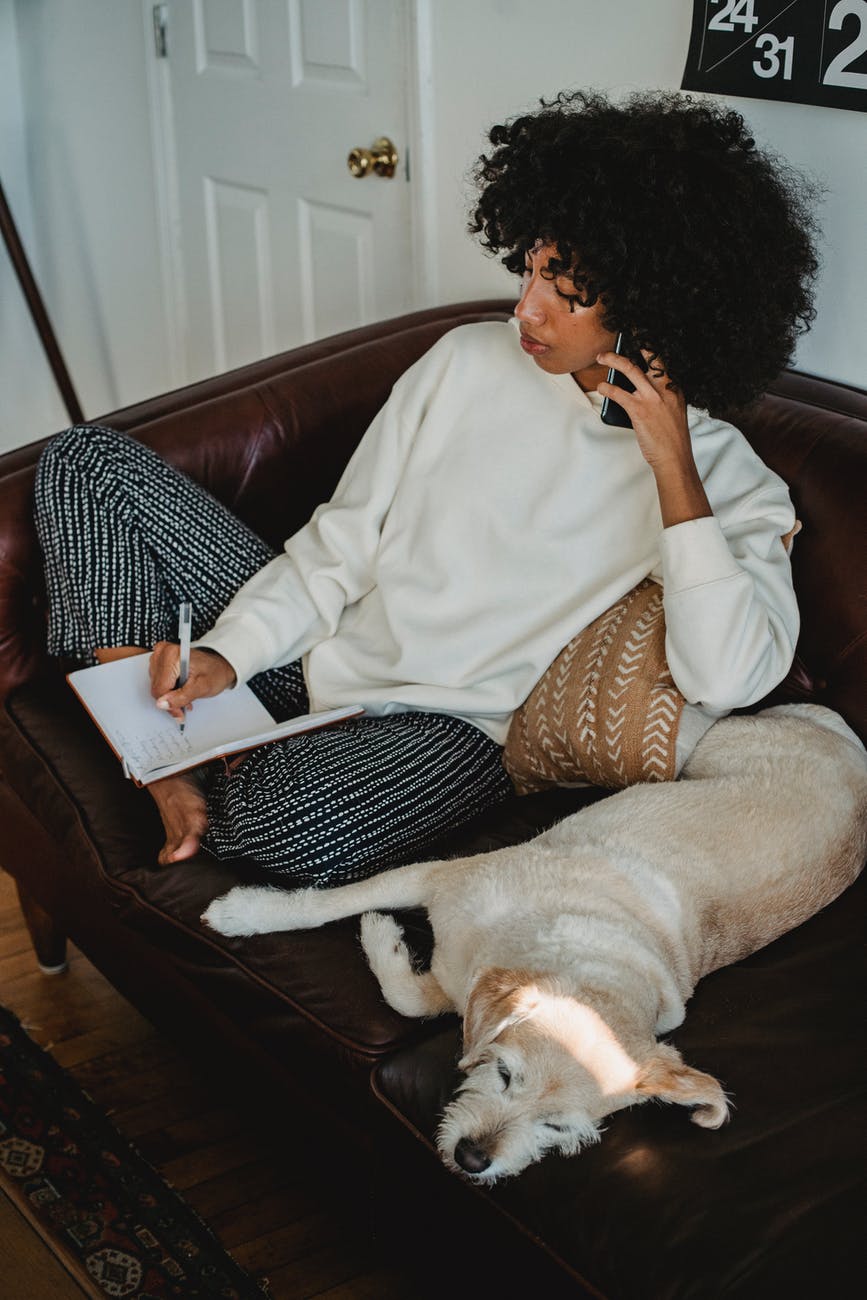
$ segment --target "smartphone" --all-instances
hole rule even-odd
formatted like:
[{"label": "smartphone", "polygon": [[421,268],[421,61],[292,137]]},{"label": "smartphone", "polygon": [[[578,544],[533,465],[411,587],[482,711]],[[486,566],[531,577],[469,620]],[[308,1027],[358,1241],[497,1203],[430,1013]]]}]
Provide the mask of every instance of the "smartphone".
[{"label": "smartphone", "polygon": [[[601,418],[604,423],[624,428],[631,428],[632,424],[629,415],[621,405],[607,396],[602,403]],[[620,332],[617,337],[614,351],[633,361],[645,372],[648,368],[647,363],[632,339],[626,332]],[[610,368],[607,375],[607,382],[615,385],[627,392],[635,392],[635,385],[618,370]]]}]

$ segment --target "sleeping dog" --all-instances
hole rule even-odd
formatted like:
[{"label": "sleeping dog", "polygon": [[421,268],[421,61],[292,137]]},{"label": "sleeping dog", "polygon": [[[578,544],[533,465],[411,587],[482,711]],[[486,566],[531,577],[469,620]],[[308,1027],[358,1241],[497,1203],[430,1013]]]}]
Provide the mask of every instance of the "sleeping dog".
[{"label": "sleeping dog", "polygon": [[[474,857],[409,865],[331,890],[237,887],[210,905],[202,920],[227,936],[307,928],[361,913],[362,944],[388,1004],[409,1017],[457,1011],[463,1018],[463,1082],[442,1116],[437,1142],[445,1163],[484,1184],[515,1174],[552,1149],[568,1155],[597,1140],[604,1116],[651,1098],[686,1105],[695,1124],[715,1129],[728,1118],[728,1102],[718,1080],[685,1064],[674,1048],[656,1039],[682,1023],[686,1002],[701,977],[750,954],[807,919],[837,897],[859,875],[867,847],[867,751],[839,715],[818,705],[788,705],[717,722],[702,739],[676,783],[635,785],[570,816],[529,842]],[[436,940],[430,970],[416,971],[396,919],[370,909],[408,908],[426,906]]]}]

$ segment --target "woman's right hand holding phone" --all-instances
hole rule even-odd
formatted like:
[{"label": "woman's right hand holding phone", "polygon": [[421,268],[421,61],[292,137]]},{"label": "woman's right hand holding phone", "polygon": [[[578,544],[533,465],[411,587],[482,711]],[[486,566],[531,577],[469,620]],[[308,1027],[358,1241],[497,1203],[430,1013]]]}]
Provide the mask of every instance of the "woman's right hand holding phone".
[{"label": "woman's right hand holding phone", "polygon": [[642,352],[648,369],[643,369],[633,361],[615,351],[598,355],[599,362],[617,370],[631,381],[635,391],[628,392],[606,381],[598,384],[599,392],[620,404],[628,413],[639,447],[655,476],[664,527],[713,514],[694,460],[689,428],[686,401],[681,391],[670,381],[661,361],[650,352]]}]

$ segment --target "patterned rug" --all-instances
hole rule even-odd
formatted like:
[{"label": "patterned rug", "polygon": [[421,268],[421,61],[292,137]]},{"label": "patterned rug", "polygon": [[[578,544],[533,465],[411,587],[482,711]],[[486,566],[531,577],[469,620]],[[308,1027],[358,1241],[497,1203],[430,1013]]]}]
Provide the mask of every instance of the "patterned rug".
[{"label": "patterned rug", "polygon": [[0,1006],[0,1186],[71,1273],[92,1295],[152,1300],[224,1297],[234,1300],[261,1299],[270,1295],[267,1283],[257,1281],[235,1263],[206,1224],[119,1133],[105,1115],[49,1054],[32,1041],[13,1014]]}]

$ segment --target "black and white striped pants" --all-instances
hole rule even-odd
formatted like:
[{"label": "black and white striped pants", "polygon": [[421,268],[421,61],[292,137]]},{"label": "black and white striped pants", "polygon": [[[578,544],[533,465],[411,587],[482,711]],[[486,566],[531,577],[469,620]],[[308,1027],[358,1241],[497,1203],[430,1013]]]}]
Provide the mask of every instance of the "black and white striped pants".
[{"label": "black and white striped pants", "polygon": [[[229,774],[219,763],[206,768],[209,829],[203,845],[218,858],[246,858],[287,883],[331,886],[367,876],[413,857],[438,835],[504,798],[511,790],[498,745],[470,723],[441,713],[407,712],[378,717],[364,717],[256,749]],[[176,635],[178,602],[185,597],[193,601],[193,638],[203,635],[242,584],[274,555],[270,548],[212,496],[149,449],[124,434],[96,426],[77,426],[56,437],[41,455],[36,477],[36,522],[44,553],[49,606],[48,652],[92,664],[95,648],[122,645],[148,646]],[[309,703],[300,662],[254,676],[250,686],[278,720],[309,711]]]}]

